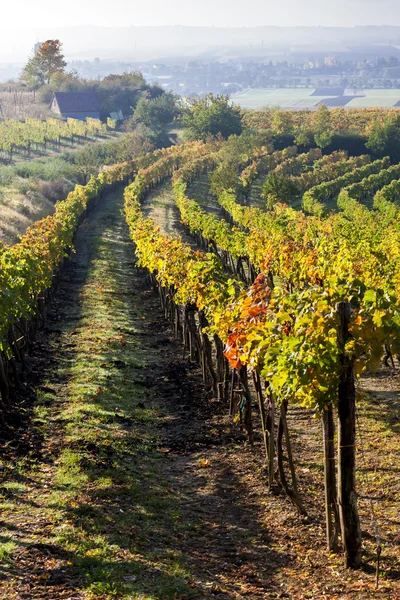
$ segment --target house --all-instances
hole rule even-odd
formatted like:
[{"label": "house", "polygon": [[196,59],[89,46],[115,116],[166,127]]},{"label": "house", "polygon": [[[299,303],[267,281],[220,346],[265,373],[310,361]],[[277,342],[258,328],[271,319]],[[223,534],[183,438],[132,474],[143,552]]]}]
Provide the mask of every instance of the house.
[{"label": "house", "polygon": [[100,105],[94,92],[55,92],[52,99],[50,106],[51,111],[63,118],[73,118],[81,120],[84,120],[88,117],[96,119],[100,119]]}]

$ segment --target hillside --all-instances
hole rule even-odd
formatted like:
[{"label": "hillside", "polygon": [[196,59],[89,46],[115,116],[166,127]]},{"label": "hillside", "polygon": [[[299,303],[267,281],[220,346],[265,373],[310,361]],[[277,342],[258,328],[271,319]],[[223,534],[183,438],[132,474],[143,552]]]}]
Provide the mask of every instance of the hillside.
[{"label": "hillside", "polygon": [[[397,598],[400,594],[398,527],[399,364],[400,346],[399,266],[400,166],[394,159],[330,148],[337,120],[354,135],[366,134],[383,115],[375,111],[338,112],[294,113],[271,111],[244,115],[252,130],[243,128],[242,114],[223,98],[206,98],[184,108],[185,137],[204,132],[205,117],[213,117],[201,138],[120,161],[75,188],[50,217],[38,222],[11,248],[0,247],[2,293],[0,297],[0,378],[3,476],[0,485],[3,527],[0,551],[3,561],[0,595],[54,600],[72,598],[139,600],[281,598],[300,600],[326,597],[353,600]],[[285,138],[307,131],[306,148],[283,142]],[[211,126],[235,129],[236,135],[210,137]],[[383,123],[395,127],[390,110]]]}]

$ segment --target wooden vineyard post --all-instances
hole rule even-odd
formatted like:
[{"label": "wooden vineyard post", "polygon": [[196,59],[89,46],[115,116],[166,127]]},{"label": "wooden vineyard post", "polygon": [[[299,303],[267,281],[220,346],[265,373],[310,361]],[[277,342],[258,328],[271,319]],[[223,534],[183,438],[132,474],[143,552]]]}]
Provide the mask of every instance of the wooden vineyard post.
[{"label": "wooden vineyard post", "polygon": [[269,398],[269,422],[270,426],[269,435],[269,446],[268,469],[268,485],[270,490],[272,489],[274,482],[274,460],[275,438],[275,402],[272,393],[270,393]]},{"label": "wooden vineyard post", "polygon": [[336,307],[340,320],[338,332],[338,339],[341,350],[341,372],[338,393],[338,416],[339,420],[338,433],[338,497],[340,521],[343,546],[344,545],[346,566],[350,568],[358,568],[361,563],[361,534],[355,485],[355,427],[356,423],[355,408],[355,382],[353,362],[345,353],[345,346],[348,336],[348,330],[350,319],[350,303],[341,301]]},{"label": "wooden vineyard post", "polygon": [[331,405],[323,412],[323,428],[324,450],[324,472],[325,494],[326,524],[326,529],[327,545],[328,551],[337,551],[338,536],[339,518],[337,506],[337,497],[335,467],[334,438],[334,429],[333,410]]},{"label": "wooden vineyard post", "polygon": [[224,359],[224,399],[227,404],[229,400],[230,389],[229,387],[230,379],[230,372],[229,361],[226,359]]},{"label": "wooden vineyard post", "polygon": [[[288,405],[287,400],[281,403],[280,417],[278,427],[276,446],[277,448],[277,458],[279,478],[283,489],[296,506],[301,514],[307,515],[303,506],[298,492],[297,483],[292,454],[286,416]],[[282,444],[283,437],[285,437],[287,452],[288,450],[288,460],[291,473],[293,490],[289,487],[284,468],[284,460]]]},{"label": "wooden vineyard post", "polygon": [[5,365],[2,354],[0,352],[0,390],[1,402],[2,406],[6,405],[7,407],[9,404],[9,388],[6,370]]},{"label": "wooden vineyard post", "polygon": [[226,359],[224,356],[224,346],[221,340],[217,334],[214,334],[214,342],[216,353],[216,358],[217,380],[218,400],[222,402],[225,398],[226,381],[225,380],[227,375],[225,363]]},{"label": "wooden vineyard post", "polygon": [[253,371],[253,380],[257,395],[259,407],[262,429],[265,450],[266,458],[266,462],[268,459],[268,453],[269,449],[268,440],[268,434],[266,420],[264,401],[260,377],[257,371]]},{"label": "wooden vineyard post", "polygon": [[243,365],[239,371],[239,380],[242,386],[243,397],[245,401],[243,418],[245,427],[248,435],[249,442],[252,446],[253,442],[253,433],[252,410],[252,400],[249,388],[248,381],[247,367]]},{"label": "wooden vineyard post", "polygon": [[236,369],[234,368],[232,369],[231,378],[230,398],[230,402],[229,413],[231,417],[234,413],[234,407],[235,393],[235,389]]},{"label": "wooden vineyard post", "polygon": [[180,317],[179,306],[178,307],[175,303],[173,304],[174,308],[174,328],[175,338],[178,339],[180,338],[181,325],[180,321]]},{"label": "wooden vineyard post", "polygon": [[204,311],[199,311],[198,316],[200,328],[200,337],[201,343],[202,361],[204,361],[205,382],[208,380],[211,385],[213,390],[217,395],[219,394],[218,377],[213,365],[212,344],[206,331],[208,326],[208,322],[203,312]]},{"label": "wooden vineyard post", "polygon": [[287,421],[287,410],[288,406],[287,402],[282,405],[282,423],[286,442],[286,446],[289,465],[290,471],[291,473],[292,485],[295,498],[295,502],[299,509],[300,513],[305,515],[306,512],[302,504],[298,489],[297,480],[293,458],[293,456],[290,438]]}]

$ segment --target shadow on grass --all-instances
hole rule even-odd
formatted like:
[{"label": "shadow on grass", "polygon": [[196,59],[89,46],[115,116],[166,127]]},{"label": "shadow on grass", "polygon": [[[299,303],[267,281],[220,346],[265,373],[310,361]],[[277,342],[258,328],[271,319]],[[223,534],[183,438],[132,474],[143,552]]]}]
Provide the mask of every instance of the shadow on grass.
[{"label": "shadow on grass", "polygon": [[[258,597],[269,592],[276,573],[292,559],[272,547],[273,536],[259,517],[262,508],[247,486],[222,460],[210,471],[198,470],[191,452],[222,443],[203,419],[213,408],[205,402],[201,384],[193,368],[182,360],[182,347],[172,340],[156,298],[145,290],[143,277],[134,267],[132,248],[120,215],[121,199],[116,195],[104,199],[77,234],[78,255],[66,269],[44,333],[37,346],[41,352],[29,359],[31,382],[36,390],[32,426],[39,465],[29,474],[20,473],[17,479],[28,487],[5,495],[15,508],[5,512],[3,526],[6,531],[0,542],[15,544],[15,561],[4,562],[0,571],[2,578],[24,578],[24,584],[36,590],[31,598],[61,598],[60,589],[84,589],[99,598],[160,599],[206,598],[213,590],[222,598],[231,598],[241,592],[238,581],[258,586]],[[36,475],[45,467],[51,471],[48,489]],[[386,578],[398,578],[396,565],[390,565]],[[51,526],[40,526],[43,512]]]},{"label": "shadow on grass", "polygon": [[[258,507],[248,501],[248,491],[232,472],[222,471],[220,483],[216,474],[216,496],[197,492],[203,476],[194,477],[189,455],[187,469],[172,477],[166,468],[167,462],[178,458],[164,453],[162,443],[166,434],[171,442],[176,434],[181,448],[210,445],[212,437],[198,421],[202,418],[201,384],[192,367],[184,362],[180,345],[173,341],[156,299],[145,290],[143,275],[134,269],[133,250],[120,214],[121,198],[117,194],[104,199],[77,234],[77,256],[66,268],[44,332],[40,336],[37,347],[41,351],[29,358],[30,382],[36,392],[30,415],[37,464],[32,472],[18,474],[18,480],[27,486],[12,497],[12,506],[4,516],[4,544],[11,540],[15,547],[14,560],[2,565],[0,577],[17,580],[12,591],[20,591],[18,580],[23,572],[24,585],[36,590],[31,597],[62,597],[57,589],[85,589],[95,597],[148,598],[205,598],[213,585],[219,585],[222,597],[231,597],[224,582],[245,562],[258,562],[271,581],[275,570],[287,560],[276,551],[267,550],[268,535],[262,531],[263,544],[253,548],[254,536],[260,533],[260,525],[255,517]],[[228,484],[236,492],[226,499],[224,490]],[[237,499],[246,499],[246,507],[236,505]],[[188,492],[182,492],[185,482],[190,484]]]}]

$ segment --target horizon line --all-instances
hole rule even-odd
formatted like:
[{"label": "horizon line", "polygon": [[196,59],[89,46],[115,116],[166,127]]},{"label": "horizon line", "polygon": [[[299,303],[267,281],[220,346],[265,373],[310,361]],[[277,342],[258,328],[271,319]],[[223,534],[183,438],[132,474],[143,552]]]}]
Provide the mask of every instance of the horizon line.
[{"label": "horizon line", "polygon": [[356,29],[373,28],[377,29],[390,28],[400,28],[400,25],[390,25],[388,24],[380,25],[373,24],[365,25],[277,25],[268,24],[262,25],[193,25],[176,23],[172,25],[119,25],[101,25],[86,23],[75,25],[64,25],[60,24],[56,25],[40,26],[0,27],[0,31],[9,31],[13,29],[23,30],[42,29],[67,29],[86,28],[88,27],[102,29],[129,29],[152,28],[174,28],[179,27],[184,28],[207,29],[261,29],[265,28],[288,29]]}]

